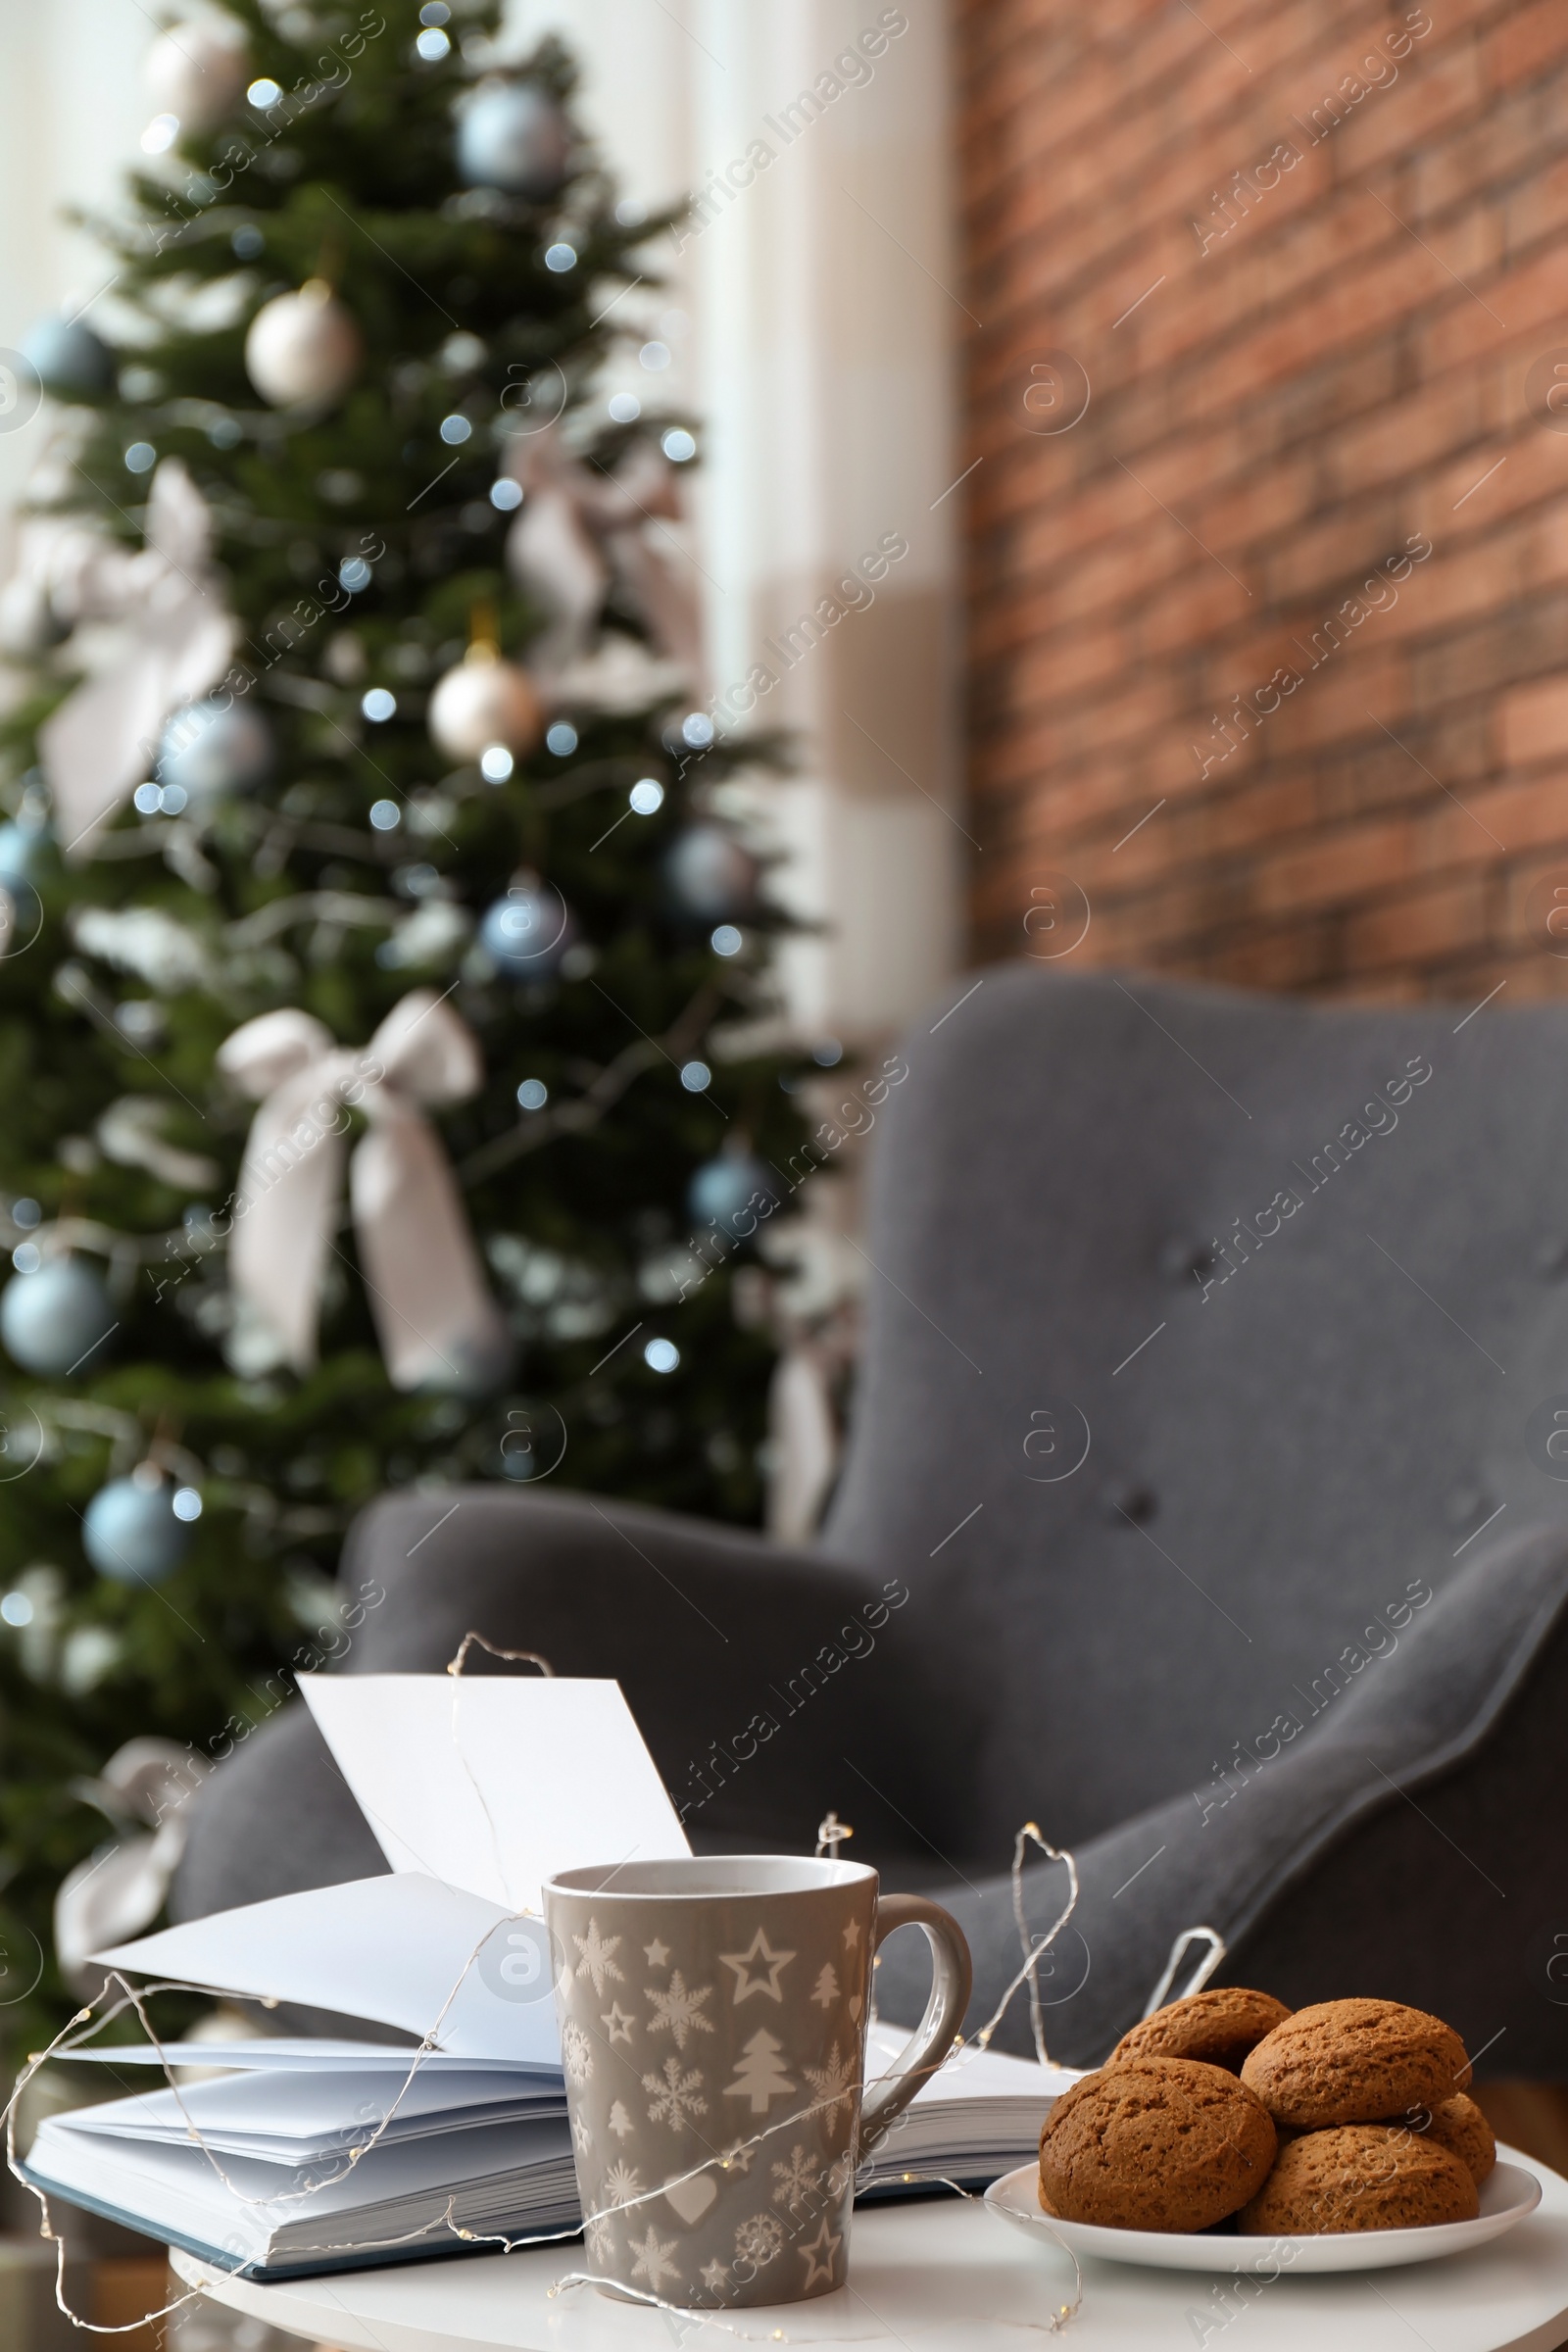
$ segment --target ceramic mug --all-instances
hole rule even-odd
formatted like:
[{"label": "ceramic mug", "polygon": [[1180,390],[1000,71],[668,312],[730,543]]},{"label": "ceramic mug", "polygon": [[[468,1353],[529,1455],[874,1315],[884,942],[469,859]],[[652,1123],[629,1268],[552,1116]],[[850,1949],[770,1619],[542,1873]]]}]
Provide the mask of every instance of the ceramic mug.
[{"label": "ceramic mug", "polygon": [[[695,2310],[786,2303],[834,2291],[845,2283],[855,2165],[946,2057],[959,2032],[971,1988],[971,1958],[958,1924],[939,1906],[915,1895],[880,1895],[876,1871],[845,1860],[719,1857],[643,1862],[564,1872],[544,1888],[588,2270],[606,2282]],[[935,1980],[924,2019],[894,2068],[865,2091],[863,2070],[873,1953],[890,1933],[906,1923],[922,1927],[932,1947]]]}]

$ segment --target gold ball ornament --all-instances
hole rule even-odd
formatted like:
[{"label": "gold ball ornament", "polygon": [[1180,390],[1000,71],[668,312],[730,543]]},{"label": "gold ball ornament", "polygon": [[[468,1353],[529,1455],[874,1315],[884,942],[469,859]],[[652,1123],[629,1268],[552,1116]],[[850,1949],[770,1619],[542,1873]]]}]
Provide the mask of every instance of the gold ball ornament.
[{"label": "gold ball ornament", "polygon": [[453,760],[476,760],[491,746],[502,746],[516,757],[532,749],[541,732],[542,714],[539,697],[523,670],[502,659],[493,644],[481,640],[470,648],[464,661],[445,673],[431,695],[427,715],[428,730],[438,749]]},{"label": "gold ball ornament", "polygon": [[312,278],[296,292],[279,295],[263,306],[251,323],[245,342],[245,367],[258,392],[274,407],[327,406],[339,399],[358,375],[363,357],[363,341],[357,323],[323,279]]}]

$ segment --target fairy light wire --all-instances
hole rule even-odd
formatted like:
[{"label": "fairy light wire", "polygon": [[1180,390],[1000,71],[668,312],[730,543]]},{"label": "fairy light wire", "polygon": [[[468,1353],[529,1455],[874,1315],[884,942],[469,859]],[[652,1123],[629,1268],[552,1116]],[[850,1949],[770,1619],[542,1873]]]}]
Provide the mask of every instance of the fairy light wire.
[{"label": "fairy light wire", "polygon": [[[125,2334],[183,2308],[205,2290],[196,2287],[139,2321],[112,2326],[91,2322],[71,2309],[64,2292],[66,2245],[51,2225],[46,2193],[24,2175],[16,2151],[16,2122],[23,2093],[46,2063],[71,2056],[130,2009],[155,2052],[187,2132],[229,2194],[243,2207],[270,2211],[308,2201],[347,2178],[383,2139],[427,2058],[436,2051],[445,2022],[494,1930],[476,1941],[382,2116],[365,2140],[348,2151],[343,2164],[298,2189],[252,2197],[236,2185],[185,2103],[181,2084],[145,2005],[156,1994],[172,1991],[211,1995],[213,1987],[167,1979],[135,1988],[117,1971],[108,1972],[98,1998],[76,2011],[45,2050],[31,2055],[17,2080],[3,2113],[7,2169],[38,2200],[41,2236],[56,2247],[56,2303],[63,2316],[83,2333]],[[986,2049],[1026,1979],[1031,1986],[1031,2025],[1039,2063],[1049,2067],[1039,2003],[1038,1967],[1075,1912],[1081,1889],[1074,1856],[1051,1845],[1032,1821],[1015,1836],[1012,1865],[1013,1910],[1024,1957],[992,2016],[973,2037],[958,2039],[941,2065],[961,2065],[964,2049]],[[582,2218],[581,2234],[713,2170],[727,2172],[778,2134],[850,2101],[857,2103],[850,2147],[825,2175],[824,2192],[832,2202],[875,2178],[860,2137],[859,2098],[896,2076],[894,2068],[865,2079],[862,2059],[875,2015],[869,2007],[861,2036],[862,2082],[815,2100],[655,2187]],[[454,2198],[441,2216],[401,2237],[366,2244],[344,2241],[301,2248],[315,2255],[388,2250],[445,2230],[466,2243],[497,2246],[507,2252],[579,2236],[577,2229],[514,2237],[458,2224]],[[1048,1932],[1032,1938],[1023,1909],[1021,1876],[1029,1844],[1068,1869],[1068,1899]],[[720,2319],[718,2311],[680,2305],[592,2273],[567,2272],[547,2290],[553,2296],[589,2284],[613,2291],[675,2318],[711,2327],[745,2341],[790,2341],[780,2328],[761,2335]],[[1021,2323],[1054,2334],[1075,2316],[1083,2301],[1083,2276],[1072,2252],[1042,2214],[1039,2225],[1074,2266],[1075,2293],[1049,2321]],[[902,2173],[899,2184],[942,2186],[973,2203],[974,2192],[943,2174]],[[470,1634],[449,1669],[457,1682],[469,1645],[484,1639]],[[254,2257],[234,2264],[231,2275],[243,2278],[262,2267]],[[509,1657],[549,1667],[535,1652],[495,1652]]]}]

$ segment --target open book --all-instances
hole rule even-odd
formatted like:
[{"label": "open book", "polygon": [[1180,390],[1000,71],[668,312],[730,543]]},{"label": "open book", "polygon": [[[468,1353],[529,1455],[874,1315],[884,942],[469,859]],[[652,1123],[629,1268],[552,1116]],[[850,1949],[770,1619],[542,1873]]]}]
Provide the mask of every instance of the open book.
[{"label": "open book", "polygon": [[[282,1897],[175,1927],[97,1956],[127,1974],[333,2012],[371,2028],[365,2038],[79,2047],[123,2078],[154,2067],[153,2088],[48,2118],[21,2168],[30,2184],[262,2280],[420,2258],[575,2232],[580,2223],[540,1887],[556,1871],[612,1856],[671,1859],[690,1850],[617,1685],[587,1682],[366,1676],[306,1685],[312,1708],[391,1866],[390,1875]],[[1030,2156],[1053,2098],[1072,2078],[988,2053],[960,2052],[933,2079],[876,2155],[870,2193],[906,2186],[905,2176],[939,2172],[967,2182],[988,2180]],[[868,2076],[895,2059],[905,2036],[879,2026],[867,2046]],[[168,2067],[231,2071],[169,2086]]]}]

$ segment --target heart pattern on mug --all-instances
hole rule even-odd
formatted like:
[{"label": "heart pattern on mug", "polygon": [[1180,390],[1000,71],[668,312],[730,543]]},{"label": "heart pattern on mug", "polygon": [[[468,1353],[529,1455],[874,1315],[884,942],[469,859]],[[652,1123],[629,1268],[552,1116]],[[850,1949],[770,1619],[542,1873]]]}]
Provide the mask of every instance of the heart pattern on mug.
[{"label": "heart pattern on mug", "polygon": [[693,2226],[712,2205],[718,2193],[716,2184],[710,2174],[702,2173],[685,2180],[678,2180],[664,2190],[665,2200],[680,2219]]}]

